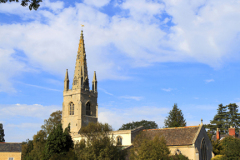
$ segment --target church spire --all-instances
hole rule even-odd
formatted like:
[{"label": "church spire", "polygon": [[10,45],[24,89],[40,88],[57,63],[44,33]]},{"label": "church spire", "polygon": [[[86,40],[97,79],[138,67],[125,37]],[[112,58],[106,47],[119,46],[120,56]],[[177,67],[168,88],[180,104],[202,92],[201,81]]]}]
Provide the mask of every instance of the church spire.
[{"label": "church spire", "polygon": [[[78,53],[77,55],[75,68],[74,77],[72,90],[73,89],[81,88],[82,87],[78,84],[83,84],[83,88],[89,89],[88,75],[87,66],[86,56],[84,40],[83,33],[83,31],[81,31],[81,34],[78,49]],[[81,81],[81,83],[78,82]],[[81,80],[82,78],[82,82]]]}]

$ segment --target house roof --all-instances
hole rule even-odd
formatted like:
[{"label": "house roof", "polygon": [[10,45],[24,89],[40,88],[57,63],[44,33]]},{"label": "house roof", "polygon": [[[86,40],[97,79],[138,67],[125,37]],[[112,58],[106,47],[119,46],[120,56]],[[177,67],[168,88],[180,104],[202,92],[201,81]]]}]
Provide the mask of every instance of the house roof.
[{"label": "house roof", "polygon": [[22,144],[20,143],[9,143],[1,142],[0,145],[0,152],[21,152],[22,146]]},{"label": "house roof", "polygon": [[171,146],[190,145],[194,143],[197,136],[201,127],[202,126],[190,126],[186,127],[180,127],[170,128],[156,129],[142,130],[144,131],[153,138],[154,137],[159,134],[160,136],[164,136],[167,145],[170,146]]}]

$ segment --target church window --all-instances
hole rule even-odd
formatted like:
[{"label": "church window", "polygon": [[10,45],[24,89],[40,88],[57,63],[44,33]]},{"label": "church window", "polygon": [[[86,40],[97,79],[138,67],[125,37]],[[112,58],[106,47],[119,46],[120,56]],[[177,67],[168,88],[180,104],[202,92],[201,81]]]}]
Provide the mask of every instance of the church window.
[{"label": "church window", "polygon": [[69,115],[74,115],[74,105],[71,101],[70,105],[69,109],[70,107],[69,111]]},{"label": "church window", "polygon": [[91,103],[87,102],[86,107],[86,115],[91,115],[90,104]]},{"label": "church window", "polygon": [[7,160],[13,160],[13,157],[9,157],[9,159]]},{"label": "church window", "polygon": [[202,140],[201,148],[201,152],[202,160],[207,160],[207,147],[205,141],[205,139]]},{"label": "church window", "polygon": [[122,145],[122,138],[123,137],[119,136],[117,138],[117,145]]}]

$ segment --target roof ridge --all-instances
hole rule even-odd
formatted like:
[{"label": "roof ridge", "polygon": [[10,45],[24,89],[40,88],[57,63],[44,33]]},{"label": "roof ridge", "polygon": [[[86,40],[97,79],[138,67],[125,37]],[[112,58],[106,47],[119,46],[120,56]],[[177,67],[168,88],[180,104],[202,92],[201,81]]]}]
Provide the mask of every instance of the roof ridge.
[{"label": "roof ridge", "polygon": [[165,128],[151,129],[145,129],[142,131],[156,130],[161,130],[174,129],[188,128],[200,127],[199,126],[201,125],[196,125],[198,126],[191,126],[179,127],[175,127]]}]

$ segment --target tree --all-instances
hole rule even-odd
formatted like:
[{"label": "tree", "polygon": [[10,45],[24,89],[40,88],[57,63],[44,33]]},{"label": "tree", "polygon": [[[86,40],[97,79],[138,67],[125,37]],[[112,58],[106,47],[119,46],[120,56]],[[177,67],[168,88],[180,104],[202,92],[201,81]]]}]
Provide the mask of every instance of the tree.
[{"label": "tree", "polygon": [[81,160],[96,160],[94,159],[118,160],[125,159],[125,153],[122,151],[120,146],[115,145],[116,143],[111,135],[112,127],[109,125],[105,123],[106,124],[98,123],[89,123],[86,127],[82,127],[79,132],[81,136],[87,138],[84,140],[83,138],[79,143],[75,145],[75,154],[79,156],[78,159]]},{"label": "tree", "polygon": [[21,156],[23,160],[28,160],[32,159],[30,155],[30,154],[33,149],[33,141],[28,139],[27,138],[26,142],[22,142],[22,152]]},{"label": "tree", "polygon": [[58,126],[60,123],[61,125],[62,111],[58,110],[58,111],[53,112],[50,116],[48,120],[45,119],[44,121],[44,125],[41,126],[42,129],[45,133],[46,131],[47,137],[53,129],[53,128]]},{"label": "tree", "polygon": [[186,126],[186,122],[184,118],[181,110],[179,109],[178,108],[177,104],[174,104],[173,108],[169,113],[169,115],[165,121],[164,121],[166,129],[168,127],[182,127]]},{"label": "tree", "polygon": [[153,121],[141,120],[143,121],[138,121],[134,122],[134,121],[130,123],[123,124],[121,128],[118,129],[120,130],[128,130],[136,128],[142,126],[145,128],[143,129],[154,129],[158,128],[158,125]]},{"label": "tree", "polygon": [[153,139],[145,132],[141,132],[140,134],[136,136],[133,142],[133,147],[131,150],[131,152],[130,159],[135,160],[155,159],[162,160],[168,159],[170,154],[170,150],[168,148],[166,144],[166,139],[165,141],[164,137],[160,137],[160,135],[156,135]]},{"label": "tree", "polygon": [[4,132],[3,125],[4,124],[0,123],[0,142],[5,142],[4,136],[5,136]]},{"label": "tree", "polygon": [[228,110],[227,115],[227,123],[228,121],[227,127],[230,128],[230,126],[234,127],[236,132],[238,133],[239,131],[240,115],[238,112],[238,106],[234,103],[229,103],[231,104],[227,105]]},{"label": "tree", "polygon": [[[43,1],[41,0],[22,0],[21,3],[22,6],[24,7],[28,6],[29,3],[29,9],[32,10],[32,9],[37,10],[39,8],[40,4],[39,3]],[[19,2],[19,0],[0,0],[0,3],[13,2]]]},{"label": "tree", "polygon": [[210,125],[207,126],[207,128],[209,128],[211,130],[216,131],[217,129],[218,127],[221,133],[226,133],[228,130],[226,126],[227,118],[227,111],[226,113],[227,106],[222,106],[224,105],[220,104],[217,110],[217,114],[214,117],[212,121],[210,121]]},{"label": "tree", "polygon": [[46,144],[45,147],[45,159],[51,159],[52,156],[63,155],[67,155],[71,148],[72,150],[74,145],[72,139],[69,133],[70,133],[70,123],[68,126],[63,133],[62,125],[60,122],[56,128],[54,127],[52,131],[47,138]]},{"label": "tree", "polygon": [[225,159],[239,159],[240,157],[240,151],[239,153],[240,147],[240,139],[230,136],[226,137],[220,142],[223,148],[220,152],[221,155],[225,155],[227,158]]}]

